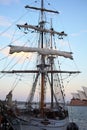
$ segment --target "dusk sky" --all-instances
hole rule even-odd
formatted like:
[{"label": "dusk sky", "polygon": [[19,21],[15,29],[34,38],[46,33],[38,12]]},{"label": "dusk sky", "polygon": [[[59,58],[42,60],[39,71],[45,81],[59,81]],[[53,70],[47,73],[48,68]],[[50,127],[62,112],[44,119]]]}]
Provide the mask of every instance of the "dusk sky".
[{"label": "dusk sky", "polygon": [[[68,41],[69,41],[72,52],[73,52],[74,62],[78,70],[82,72],[72,80],[66,88],[66,92],[68,95],[68,99],[70,96],[71,92],[75,92],[78,90],[82,90],[81,86],[82,87],[83,86],[87,87],[87,53],[86,55],[87,51],[87,0],[45,0],[46,4],[48,3],[49,4],[51,9],[56,10],[60,12],[59,17],[57,21],[54,21],[54,25],[55,27],[60,29],[59,26],[60,24],[61,25],[64,30],[68,35]],[[3,67],[7,61],[2,62],[3,58],[6,57],[7,53],[7,50],[3,50],[3,54],[1,48],[3,48],[10,43],[16,30],[15,24],[20,23],[21,23],[21,21],[26,23],[25,19],[29,17],[29,20],[27,21],[31,22],[32,18],[30,18],[30,16],[33,17],[33,15],[28,16],[25,15],[27,11],[24,7],[25,5],[29,5],[33,6],[37,5],[37,3],[41,0],[0,0],[0,52],[0,72],[3,68]],[[5,81],[7,81],[2,78],[2,74],[0,77],[0,98],[5,97],[6,92],[8,93],[9,89],[6,88],[10,86],[6,86]],[[24,91],[28,91],[28,88],[24,88],[26,89],[24,90],[18,88],[17,92],[22,91],[22,94],[27,92]],[[59,25],[58,21],[60,21],[60,23]],[[24,99],[24,96],[21,98]],[[35,15],[34,19],[36,17]],[[14,32],[11,31],[15,30],[14,31]]]}]

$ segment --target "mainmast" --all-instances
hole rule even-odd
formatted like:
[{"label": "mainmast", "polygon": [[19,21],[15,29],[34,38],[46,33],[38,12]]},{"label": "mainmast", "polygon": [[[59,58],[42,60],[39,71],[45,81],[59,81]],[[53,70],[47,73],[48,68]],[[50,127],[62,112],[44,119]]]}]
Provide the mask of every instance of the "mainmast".
[{"label": "mainmast", "polygon": [[[53,74],[51,73],[51,108],[53,108]],[[50,57],[51,68],[51,70],[52,71],[54,70],[53,69],[54,56],[50,56],[49,59]],[[51,36],[51,42],[50,40],[51,44],[51,48],[50,46],[51,50],[53,48],[52,45],[52,34],[50,34]],[[51,21],[51,30],[53,30],[52,25],[52,18]]]},{"label": "mainmast", "polygon": [[[41,67],[42,71],[41,76],[41,95],[40,106],[42,117],[43,115],[43,111],[44,103],[44,99],[45,85],[44,86],[45,79],[45,75],[43,71],[45,66],[45,58],[42,54],[41,57]],[[43,13],[44,2],[45,1],[41,0],[41,21],[40,24],[42,30],[44,26]],[[43,44],[44,34],[45,33],[41,32],[41,48],[43,48]]]}]

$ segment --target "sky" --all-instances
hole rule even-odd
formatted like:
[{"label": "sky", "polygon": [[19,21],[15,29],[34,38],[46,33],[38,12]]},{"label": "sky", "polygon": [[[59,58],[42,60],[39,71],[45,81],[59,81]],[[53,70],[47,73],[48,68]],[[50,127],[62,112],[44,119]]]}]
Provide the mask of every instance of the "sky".
[{"label": "sky", "polygon": [[[67,34],[68,34],[68,38],[70,45],[71,48],[73,52],[74,61],[76,66],[81,73],[72,80],[68,87],[66,87],[66,93],[68,94],[68,98],[72,96],[70,94],[71,92],[75,92],[78,90],[82,90],[82,86],[83,86],[87,87],[87,62],[86,58],[87,44],[87,0],[49,0],[45,0],[47,5],[48,2],[50,6],[51,7],[55,10],[59,11],[60,12],[59,17],[60,22],[61,20],[62,27]],[[21,23],[21,19],[23,23],[27,17],[27,19],[29,18],[25,15],[27,11],[26,10],[24,7],[26,5],[31,5],[33,6],[37,4],[39,0],[0,0],[0,48],[6,46],[6,42],[8,44],[10,43],[12,39],[11,35],[14,35],[13,29],[15,30],[14,24]],[[5,93],[10,90],[5,86],[5,80],[2,81],[2,78],[0,78],[0,82],[1,86],[0,91],[0,98],[4,97],[4,93],[7,94]],[[3,59],[2,52],[1,50],[0,59],[0,69],[2,69],[5,64],[5,61],[3,64],[1,61],[2,57]],[[58,21],[55,21],[54,20],[54,24],[57,26],[55,27],[60,29],[59,26],[60,25]],[[28,92],[28,88],[25,88],[23,91],[21,88],[22,94],[26,93],[27,90]],[[29,20],[27,21],[31,22],[32,20],[34,21],[31,14],[30,13]],[[5,56],[7,52],[7,50],[4,50],[3,52]],[[17,92],[21,91],[20,90],[18,87]],[[19,96],[19,92],[18,94],[18,98]],[[19,41],[20,43],[22,42],[20,41]],[[21,97],[24,98],[24,97],[25,96]],[[34,17],[35,18],[37,15]],[[23,16],[23,20],[22,18]],[[20,101],[20,98],[19,99]]]}]

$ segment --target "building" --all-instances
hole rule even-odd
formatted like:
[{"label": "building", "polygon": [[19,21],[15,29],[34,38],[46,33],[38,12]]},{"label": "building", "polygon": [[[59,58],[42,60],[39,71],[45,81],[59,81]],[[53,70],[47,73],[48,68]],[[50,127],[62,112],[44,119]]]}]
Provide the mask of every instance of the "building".
[{"label": "building", "polygon": [[83,90],[81,91],[82,90],[77,90],[77,92],[75,93],[70,93],[72,94],[72,98],[70,102],[70,105],[73,106],[87,106],[87,87],[82,87]]}]

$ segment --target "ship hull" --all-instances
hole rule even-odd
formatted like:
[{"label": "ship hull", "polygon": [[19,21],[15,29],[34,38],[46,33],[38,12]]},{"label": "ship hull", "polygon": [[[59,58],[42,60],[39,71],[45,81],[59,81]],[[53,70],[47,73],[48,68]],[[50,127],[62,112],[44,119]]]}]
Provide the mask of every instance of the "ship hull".
[{"label": "ship hull", "polygon": [[14,124],[13,127],[17,130],[66,130],[69,123],[69,122],[68,118],[66,118],[62,120],[49,120],[51,119],[47,120],[39,119],[35,118],[31,118],[33,119],[30,119],[28,122],[24,121],[19,120],[21,121],[16,121],[18,122]]}]

